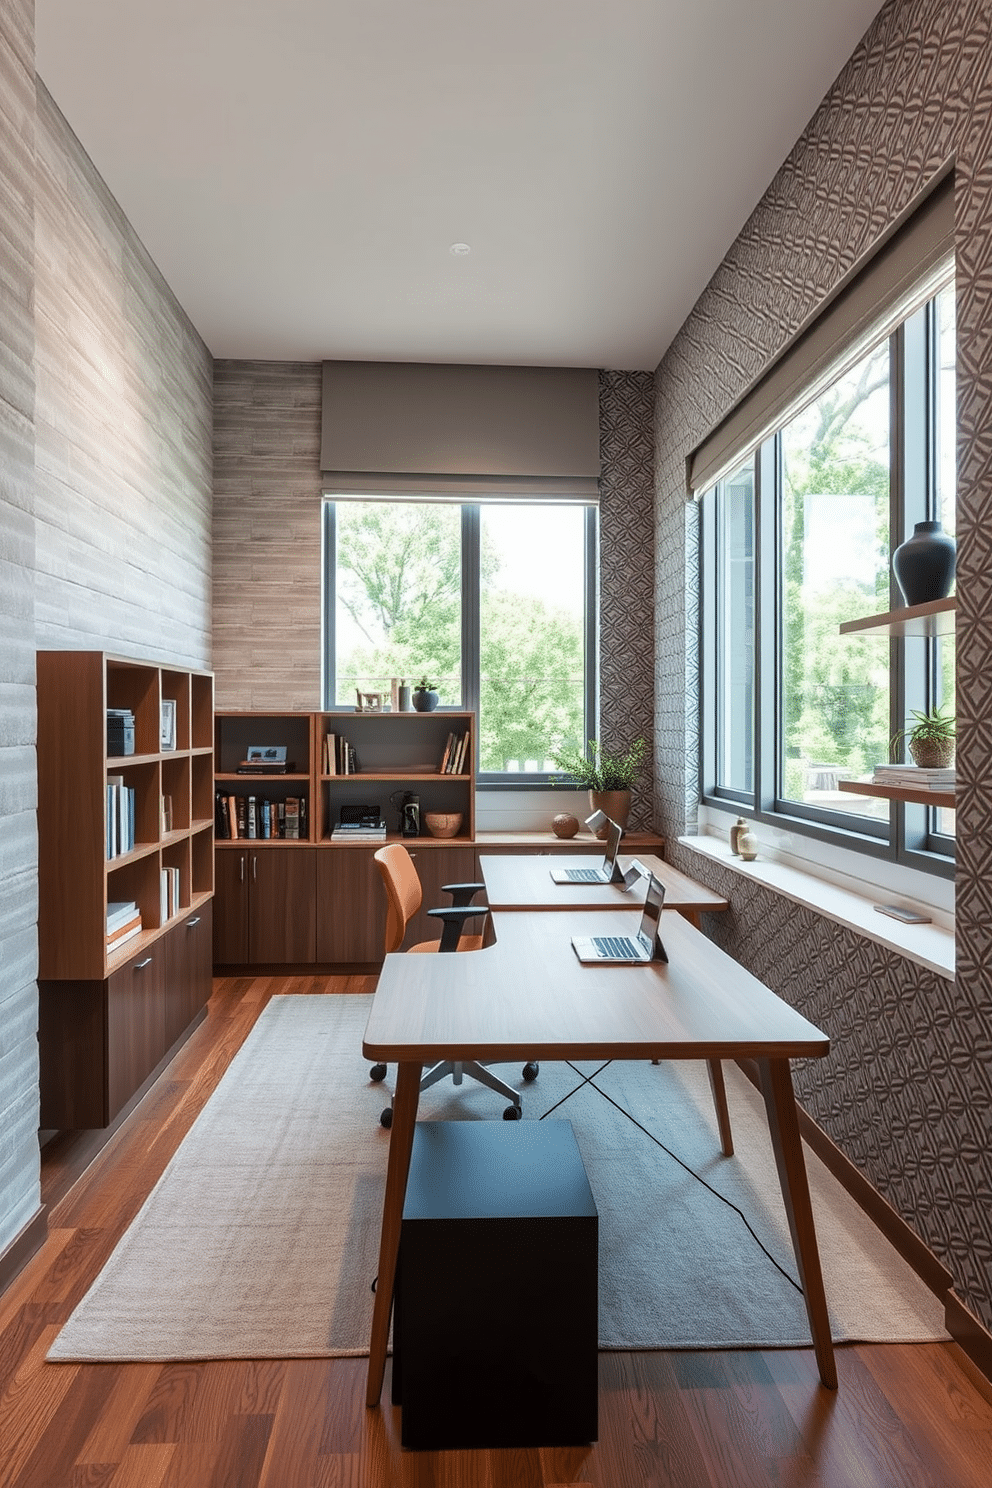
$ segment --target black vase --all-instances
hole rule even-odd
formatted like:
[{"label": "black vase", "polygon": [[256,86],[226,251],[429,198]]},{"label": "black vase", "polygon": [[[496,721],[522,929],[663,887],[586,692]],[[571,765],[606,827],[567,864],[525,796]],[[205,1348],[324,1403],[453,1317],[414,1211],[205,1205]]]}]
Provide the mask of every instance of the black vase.
[{"label": "black vase", "polygon": [[956,559],[956,546],[953,538],[943,532],[940,521],[923,521],[915,524],[914,535],[895,550],[892,560],[893,570],[908,607],[947,598],[954,583]]}]

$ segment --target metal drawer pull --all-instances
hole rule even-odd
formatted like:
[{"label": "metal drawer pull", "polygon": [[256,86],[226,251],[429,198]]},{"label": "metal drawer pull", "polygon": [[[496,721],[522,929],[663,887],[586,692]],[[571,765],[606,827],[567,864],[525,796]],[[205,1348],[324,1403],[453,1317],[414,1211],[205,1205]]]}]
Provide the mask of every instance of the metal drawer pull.
[{"label": "metal drawer pull", "polygon": [[191,929],[201,922],[201,916],[196,916],[189,919],[186,923],[187,929]]},{"label": "metal drawer pull", "polygon": [[142,961],[135,964],[134,970],[140,970],[152,963],[153,958],[149,956],[149,957]]}]

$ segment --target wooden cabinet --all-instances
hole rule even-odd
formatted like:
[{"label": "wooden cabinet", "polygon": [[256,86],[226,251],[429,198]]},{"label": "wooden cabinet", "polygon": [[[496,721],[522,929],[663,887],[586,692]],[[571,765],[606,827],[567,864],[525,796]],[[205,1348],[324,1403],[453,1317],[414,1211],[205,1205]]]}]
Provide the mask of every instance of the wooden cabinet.
[{"label": "wooden cabinet", "polygon": [[322,847],[317,856],[317,961],[326,964],[364,965],[381,962],[383,956],[386,910],[385,895],[378,870],[373,861],[374,845],[354,845]]},{"label": "wooden cabinet", "polygon": [[214,963],[218,965],[311,964],[316,960],[316,860],[314,848],[301,848],[285,844],[258,844],[247,842],[228,845],[217,854],[216,889],[213,940]]},{"label": "wooden cabinet", "polygon": [[[213,679],[209,673],[94,652],[42,652],[37,656],[38,752],[40,1057],[44,1124],[65,1129],[105,1125],[115,1117],[188,1029],[209,996],[209,938],[201,935],[196,985],[173,992],[166,970],[175,930],[185,940],[208,915],[213,888]],[[108,942],[108,904],[133,902],[140,928],[117,947]],[[133,750],[108,754],[108,713],[114,710],[133,718]],[[115,797],[127,798],[129,832],[118,831]]]},{"label": "wooden cabinet", "polygon": [[[442,927],[439,921],[430,917],[427,912],[431,908],[443,907],[451,903],[450,897],[442,892],[442,884],[479,881],[475,848],[470,846],[423,848],[411,847],[411,853],[422,885],[423,897],[421,908],[408,924],[404,947],[424,941],[439,939]],[[466,934],[481,933],[484,922],[481,918],[466,925]],[[380,882],[378,890],[385,906],[384,890]],[[479,894],[479,900],[485,903],[485,894]]]},{"label": "wooden cabinet", "polygon": [[41,1077],[41,1125],[46,1128],[68,1130],[99,1128],[110,1124],[168,1059],[202,1015],[211,991],[210,903],[174,922],[168,932],[122,963],[104,980],[43,980],[39,982],[39,1030]]}]

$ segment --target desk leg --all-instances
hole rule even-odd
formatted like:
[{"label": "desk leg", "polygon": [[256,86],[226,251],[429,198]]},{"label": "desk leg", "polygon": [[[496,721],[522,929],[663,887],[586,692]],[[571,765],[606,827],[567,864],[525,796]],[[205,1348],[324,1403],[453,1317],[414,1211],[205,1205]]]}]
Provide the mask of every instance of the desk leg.
[{"label": "desk leg", "polygon": [[788,1059],[760,1059],[758,1063],[771,1138],[803,1292],[821,1381],[826,1388],[837,1389],[837,1375],[806,1171],[803,1155],[790,1065]]},{"label": "desk leg", "polygon": [[386,1359],[403,1210],[417,1113],[422,1065],[403,1062],[397,1066],[397,1082],[394,1100],[380,1242],[379,1263],[373,1314],[367,1382],[366,1404],[369,1408],[378,1405],[381,1393]]},{"label": "desk leg", "polygon": [[734,1153],[733,1140],[722,1064],[721,1060],[709,1060],[707,1064],[709,1079],[717,1117],[723,1155],[730,1158]]}]

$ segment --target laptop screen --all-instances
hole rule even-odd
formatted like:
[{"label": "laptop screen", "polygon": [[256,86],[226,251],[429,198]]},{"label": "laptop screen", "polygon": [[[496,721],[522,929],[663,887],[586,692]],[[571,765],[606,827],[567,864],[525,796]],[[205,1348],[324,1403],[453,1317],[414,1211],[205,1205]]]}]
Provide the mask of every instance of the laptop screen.
[{"label": "laptop screen", "polygon": [[607,876],[612,876],[613,869],[617,858],[620,844],[623,834],[623,829],[615,823],[612,819],[608,819],[609,823],[607,842],[603,863],[603,869]]},{"label": "laptop screen", "polygon": [[662,910],[665,897],[665,885],[650,873],[640,923],[638,928],[637,937],[642,946],[653,954]]}]

